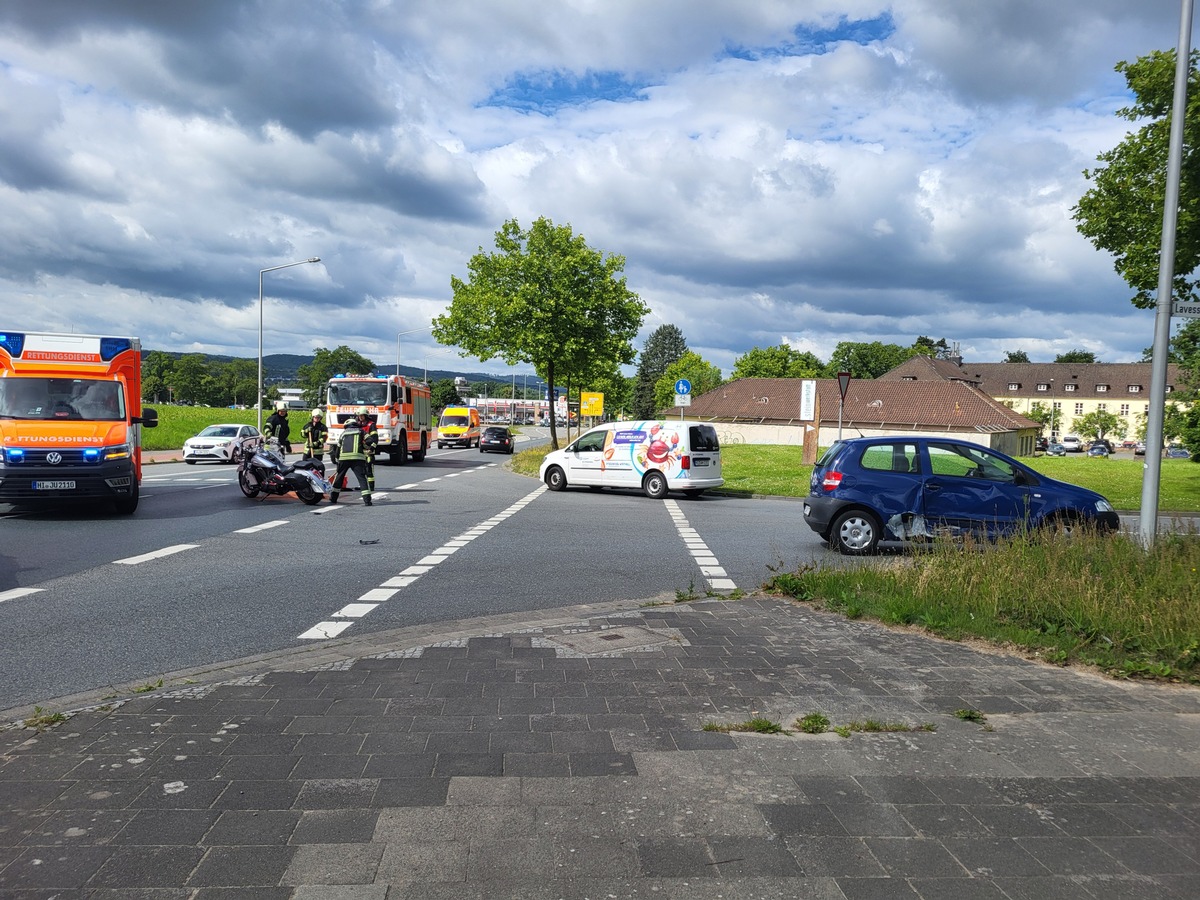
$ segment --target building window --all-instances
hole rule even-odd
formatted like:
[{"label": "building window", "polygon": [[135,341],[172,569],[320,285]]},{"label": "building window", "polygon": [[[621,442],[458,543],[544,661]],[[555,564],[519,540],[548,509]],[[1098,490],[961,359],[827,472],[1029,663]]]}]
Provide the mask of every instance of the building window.
[{"label": "building window", "polygon": [[1109,387],[1107,384],[1096,384],[1096,391],[1099,393],[1107,392]]},{"label": "building window", "polygon": [[1011,391],[1016,391],[1020,389],[1020,383],[1013,382],[1008,384],[1008,389]]},{"label": "building window", "polygon": [[1062,401],[1054,401],[1052,405],[1053,405],[1053,409],[1057,411],[1061,411],[1062,405]]},{"label": "building window", "polygon": [[1148,415],[1149,411],[1149,403],[1145,404],[1143,413],[1144,415]]},{"label": "building window", "polygon": [[1128,393],[1137,393],[1141,391],[1141,385],[1128,385]]},{"label": "building window", "polygon": [[1130,412],[1130,404],[1126,403],[1122,403],[1120,406],[1120,415],[1124,417],[1128,416]]},{"label": "building window", "polygon": [[1073,392],[1077,390],[1077,385],[1073,383],[1068,383],[1063,386],[1066,392]]},{"label": "building window", "polygon": [[911,381],[915,382],[917,380],[915,376],[905,376],[901,379],[904,381]]},{"label": "building window", "polygon": [[1165,388],[1165,393],[1169,393],[1173,391],[1173,386],[1169,385],[1168,384]]},{"label": "building window", "polygon": [[1104,403],[1099,403],[1097,406],[1097,410],[1101,412],[1107,411],[1106,410],[1106,404]]},{"label": "building window", "polygon": [[1040,392],[1045,392],[1049,390],[1049,383],[1037,383],[1037,390]]},{"label": "building window", "polygon": [[1082,415],[1083,411],[1084,403],[1076,403],[1074,407],[1074,415]]}]

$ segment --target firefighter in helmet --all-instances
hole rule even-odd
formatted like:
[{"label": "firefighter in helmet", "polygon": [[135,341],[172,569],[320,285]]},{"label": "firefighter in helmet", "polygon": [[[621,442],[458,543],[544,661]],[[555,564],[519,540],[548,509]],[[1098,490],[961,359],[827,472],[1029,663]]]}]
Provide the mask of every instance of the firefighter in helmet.
[{"label": "firefighter in helmet", "polygon": [[364,444],[367,451],[366,472],[369,489],[374,492],[375,481],[374,472],[374,461],[378,448],[378,432],[375,424],[369,417],[369,409],[365,406],[359,406],[356,410],[356,420],[364,435]]},{"label": "firefighter in helmet", "polygon": [[274,438],[278,443],[280,453],[285,455],[292,450],[289,439],[290,429],[288,418],[288,409],[285,401],[276,401],[275,410],[264,424],[263,431],[264,438],[268,440]]},{"label": "firefighter in helmet", "polygon": [[314,408],[311,412],[311,418],[303,427],[301,432],[305,442],[304,459],[313,459],[320,463],[323,459],[324,448],[328,437],[329,430],[324,421],[324,412],[319,408]]},{"label": "firefighter in helmet", "polygon": [[333,481],[333,489],[330,495],[330,502],[336,505],[341,490],[345,485],[349,471],[354,473],[360,490],[364,505],[372,506],[372,491],[367,474],[367,461],[369,457],[366,440],[367,436],[359,425],[358,419],[354,418],[346,423],[338,444],[338,465]]}]

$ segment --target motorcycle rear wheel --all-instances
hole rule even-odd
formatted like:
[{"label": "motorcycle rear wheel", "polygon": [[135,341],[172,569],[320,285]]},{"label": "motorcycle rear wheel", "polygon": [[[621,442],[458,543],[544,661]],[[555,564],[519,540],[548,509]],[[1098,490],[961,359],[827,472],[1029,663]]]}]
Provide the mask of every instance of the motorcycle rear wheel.
[{"label": "motorcycle rear wheel", "polygon": [[295,491],[298,498],[307,505],[315,505],[319,503],[323,496],[315,491],[311,484],[306,483],[297,486]]},{"label": "motorcycle rear wheel", "polygon": [[245,469],[240,469],[238,473],[238,480],[239,486],[243,493],[248,498],[254,498],[259,494],[260,488],[251,482],[249,472]]}]

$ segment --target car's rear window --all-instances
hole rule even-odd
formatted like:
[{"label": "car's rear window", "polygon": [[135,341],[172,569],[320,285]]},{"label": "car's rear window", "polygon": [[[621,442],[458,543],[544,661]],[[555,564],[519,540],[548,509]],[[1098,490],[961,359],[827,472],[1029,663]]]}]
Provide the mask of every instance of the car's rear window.
[{"label": "car's rear window", "polygon": [[845,442],[838,441],[832,445],[820,456],[815,465],[822,468],[831,465],[845,447]]},{"label": "car's rear window", "polygon": [[710,425],[694,425],[689,428],[690,443],[692,452],[716,452],[720,450],[719,440],[716,430]]}]

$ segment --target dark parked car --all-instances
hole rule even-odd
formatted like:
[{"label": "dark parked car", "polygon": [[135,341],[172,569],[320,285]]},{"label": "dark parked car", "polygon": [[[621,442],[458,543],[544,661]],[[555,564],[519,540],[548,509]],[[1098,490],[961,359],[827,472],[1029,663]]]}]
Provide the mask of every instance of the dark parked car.
[{"label": "dark parked car", "polygon": [[1105,531],[1115,530],[1120,522],[1110,503],[1098,493],[1048,477],[999,452],[970,442],[940,438],[882,436],[838,441],[814,465],[809,495],[804,502],[804,519],[815,532],[845,555],[869,554],[882,546],[901,546],[933,538],[971,535],[981,538],[1010,534],[1027,527],[1091,527]]},{"label": "dark parked car", "polygon": [[1171,459],[1189,459],[1191,455],[1187,449],[1181,446],[1173,446],[1166,449],[1166,458]]},{"label": "dark parked car", "polygon": [[513,454],[514,442],[512,433],[508,427],[487,426],[483,430],[479,442],[479,453],[490,452],[499,452]]},{"label": "dark parked car", "polygon": [[1135,444],[1134,451],[1134,456],[1144,456],[1146,452],[1146,446],[1144,442],[1140,441]]},{"label": "dark parked car", "polygon": [[1049,456],[1061,456],[1065,457],[1067,452],[1065,446],[1061,443],[1055,442],[1050,444],[1049,444],[1045,452]]},{"label": "dark parked car", "polygon": [[1110,449],[1103,443],[1095,442],[1088,448],[1087,455],[1090,457],[1108,457],[1110,454]]}]

